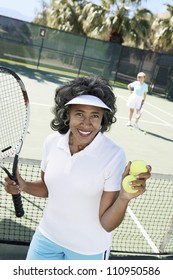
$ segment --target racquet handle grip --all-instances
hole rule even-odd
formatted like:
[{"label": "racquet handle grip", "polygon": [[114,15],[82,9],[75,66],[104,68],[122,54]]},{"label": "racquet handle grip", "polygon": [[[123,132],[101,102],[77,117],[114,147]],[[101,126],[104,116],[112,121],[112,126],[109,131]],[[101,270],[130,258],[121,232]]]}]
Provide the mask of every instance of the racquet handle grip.
[{"label": "racquet handle grip", "polygon": [[[22,217],[24,214],[23,206],[22,202],[21,195],[19,192],[18,194],[12,195],[13,204],[14,204],[15,213],[16,217]],[[15,181],[18,185],[18,182],[16,178],[3,166],[1,166],[1,167],[6,173],[10,179]],[[17,162],[16,160],[15,162]]]},{"label": "racquet handle grip", "polygon": [[16,217],[22,217],[24,214],[23,206],[22,202],[21,195],[19,192],[18,194],[12,195],[12,197],[14,205]]}]

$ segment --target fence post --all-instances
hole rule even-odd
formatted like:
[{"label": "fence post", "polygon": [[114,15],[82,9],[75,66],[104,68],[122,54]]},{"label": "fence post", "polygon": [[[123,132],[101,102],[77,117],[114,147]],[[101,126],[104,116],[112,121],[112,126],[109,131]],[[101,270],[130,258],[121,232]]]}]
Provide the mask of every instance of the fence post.
[{"label": "fence post", "polygon": [[86,37],[85,42],[83,50],[81,59],[78,71],[78,74],[77,75],[79,76],[82,66],[85,52],[88,39],[86,35]]},{"label": "fence post", "polygon": [[121,44],[121,48],[118,61],[116,71],[114,78],[114,83],[115,83],[117,78],[117,74],[119,67],[121,59],[122,51],[123,51],[123,47]]},{"label": "fence post", "polygon": [[46,33],[46,29],[44,28],[40,28],[40,37],[42,38],[41,45],[40,47],[38,60],[37,65],[37,69],[38,69],[40,62],[42,50],[43,48],[44,40]]}]

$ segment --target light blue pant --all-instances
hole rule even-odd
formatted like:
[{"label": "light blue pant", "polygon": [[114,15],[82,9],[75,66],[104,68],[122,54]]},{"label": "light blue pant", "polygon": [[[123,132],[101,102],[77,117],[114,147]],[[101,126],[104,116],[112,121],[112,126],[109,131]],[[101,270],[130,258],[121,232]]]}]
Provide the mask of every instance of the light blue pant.
[{"label": "light blue pant", "polygon": [[104,253],[93,255],[87,255],[79,254],[75,252],[58,245],[47,238],[39,231],[37,230],[34,235],[31,242],[28,252],[27,256],[27,260],[101,260],[108,259],[109,255],[109,251],[104,252]]}]

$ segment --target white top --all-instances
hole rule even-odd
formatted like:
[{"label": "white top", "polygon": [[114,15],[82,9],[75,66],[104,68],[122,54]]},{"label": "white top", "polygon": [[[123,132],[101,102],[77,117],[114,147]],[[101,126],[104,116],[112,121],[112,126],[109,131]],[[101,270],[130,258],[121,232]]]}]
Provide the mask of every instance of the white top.
[{"label": "white top", "polygon": [[142,97],[142,98],[144,97],[144,93],[147,93],[148,91],[148,85],[145,83],[141,84],[139,81],[135,81],[129,84],[132,88],[134,88],[133,92],[138,96]]},{"label": "white top", "polygon": [[101,133],[97,135],[90,145],[83,150],[71,156],[68,143],[69,133],[63,135],[56,133],[49,135],[45,142],[41,168],[45,173],[45,182],[48,188],[49,195],[47,204],[44,210],[43,216],[38,229],[49,239],[60,245],[78,253],[85,254],[93,254],[102,253],[110,247],[111,238],[111,234],[105,231],[101,225],[99,219],[99,208],[101,196],[104,191],[120,191],[121,177],[126,164],[125,154],[121,148],[115,144]]}]

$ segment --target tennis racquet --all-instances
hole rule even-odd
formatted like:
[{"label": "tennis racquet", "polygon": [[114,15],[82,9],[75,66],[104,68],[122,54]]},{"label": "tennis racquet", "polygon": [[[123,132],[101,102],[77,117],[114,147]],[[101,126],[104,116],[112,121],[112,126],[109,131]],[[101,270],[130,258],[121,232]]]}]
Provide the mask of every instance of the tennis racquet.
[{"label": "tennis racquet", "polygon": [[141,114],[142,116],[143,109],[143,105],[144,103],[142,99],[141,105],[136,116],[136,118],[140,118]]},{"label": "tennis racquet", "polygon": [[[26,135],[29,123],[29,101],[25,87],[21,79],[16,73],[9,69],[4,67],[0,67],[0,163],[0,167],[5,171],[9,178],[13,179],[18,185],[16,174],[18,163],[19,154],[21,150],[25,136]],[[23,217],[24,213],[21,196],[19,192],[18,194],[12,195],[14,205],[15,213],[17,217]],[[13,164],[12,168],[12,172],[10,173],[3,164],[4,158],[14,156]]]}]

